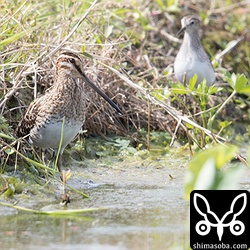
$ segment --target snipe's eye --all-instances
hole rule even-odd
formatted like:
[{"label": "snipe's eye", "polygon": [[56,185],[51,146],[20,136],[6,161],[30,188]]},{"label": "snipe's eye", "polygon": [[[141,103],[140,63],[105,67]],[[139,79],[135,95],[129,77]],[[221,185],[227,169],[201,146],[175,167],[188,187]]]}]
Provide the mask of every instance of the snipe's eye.
[{"label": "snipe's eye", "polygon": [[68,60],[70,61],[70,62],[74,64],[75,63],[75,59],[72,58]]}]

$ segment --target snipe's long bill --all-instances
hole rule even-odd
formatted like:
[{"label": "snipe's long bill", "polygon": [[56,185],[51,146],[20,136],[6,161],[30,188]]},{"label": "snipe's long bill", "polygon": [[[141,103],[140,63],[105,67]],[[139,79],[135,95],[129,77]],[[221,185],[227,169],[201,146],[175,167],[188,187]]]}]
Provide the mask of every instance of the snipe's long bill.
[{"label": "snipe's long bill", "polygon": [[94,90],[101,96],[115,109],[116,109],[117,112],[121,115],[123,114],[120,108],[103,92],[83,73],[79,68],[79,72],[85,82]]}]

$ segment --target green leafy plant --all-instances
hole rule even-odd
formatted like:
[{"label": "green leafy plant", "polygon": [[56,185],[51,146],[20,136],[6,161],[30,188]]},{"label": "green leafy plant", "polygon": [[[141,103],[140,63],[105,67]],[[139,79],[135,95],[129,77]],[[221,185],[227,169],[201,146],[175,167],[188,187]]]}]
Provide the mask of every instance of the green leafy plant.
[{"label": "green leafy plant", "polygon": [[217,145],[212,147],[198,153],[194,156],[188,165],[185,180],[185,188],[186,196],[189,197],[190,192],[193,190],[207,190],[230,189],[234,189],[238,188],[240,177],[245,173],[246,169],[242,164],[229,164],[231,160],[235,157],[238,151],[238,147],[231,145]]},{"label": "green leafy plant", "polygon": [[[208,105],[210,96],[216,95],[218,96],[224,93],[224,88],[220,87],[212,86],[208,87],[205,80],[197,85],[196,83],[197,79],[196,75],[191,79],[187,86],[185,86],[179,82],[171,84],[171,88],[169,90],[172,101],[177,101],[182,108],[180,107],[185,113],[189,115],[195,120],[202,125],[202,127],[207,129],[218,135],[226,128],[232,124],[232,121],[228,120],[217,120],[218,115],[225,109],[227,104],[231,102],[234,103],[234,100],[237,100],[236,94],[243,94],[249,96],[250,92],[250,86],[247,77],[243,74],[238,74],[226,72],[225,75],[225,79],[232,88],[232,93],[223,101],[214,106],[210,107]],[[195,138],[200,142],[201,148],[211,141],[205,134],[202,130],[193,129],[195,128],[189,124],[186,126],[193,131]],[[191,104],[186,104],[186,99],[193,100],[193,105],[198,107],[199,112],[195,113],[189,110]],[[163,96],[161,94],[161,101]],[[159,97],[155,94],[156,98]]]}]

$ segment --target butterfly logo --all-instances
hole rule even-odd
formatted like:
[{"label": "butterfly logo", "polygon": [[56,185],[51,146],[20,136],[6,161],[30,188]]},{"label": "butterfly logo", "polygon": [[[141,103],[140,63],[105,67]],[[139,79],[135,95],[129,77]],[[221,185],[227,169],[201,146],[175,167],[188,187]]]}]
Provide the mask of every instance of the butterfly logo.
[{"label": "butterfly logo", "polygon": [[[224,234],[224,229],[225,227],[229,227],[231,233],[236,236],[243,234],[245,230],[245,226],[242,221],[238,220],[237,219],[237,215],[238,216],[243,212],[246,207],[247,203],[247,197],[246,193],[239,194],[239,195],[234,198],[231,204],[230,209],[230,210],[225,213],[220,220],[217,215],[212,211],[210,210],[210,206],[206,198],[202,195],[198,193],[195,193],[193,199],[193,203],[196,210],[204,219],[199,221],[196,225],[195,229],[198,234],[202,236],[209,234],[211,227],[213,227],[217,228],[217,234],[220,242],[222,240],[223,232]],[[237,210],[235,204],[240,202],[240,199],[243,199],[243,204],[239,211],[234,211]],[[199,208],[198,203],[199,200],[205,204],[205,210],[207,211],[201,211],[204,210],[204,206]],[[233,218],[230,222],[226,223],[225,222],[229,215]],[[211,219],[214,219],[212,223]]]}]

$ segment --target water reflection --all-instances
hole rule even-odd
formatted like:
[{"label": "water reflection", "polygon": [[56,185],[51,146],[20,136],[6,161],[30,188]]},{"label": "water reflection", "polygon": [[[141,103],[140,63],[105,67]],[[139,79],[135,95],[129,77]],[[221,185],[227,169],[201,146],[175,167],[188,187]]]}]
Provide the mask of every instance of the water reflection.
[{"label": "water reflection", "polygon": [[[153,211],[141,211],[131,214],[127,211],[117,211],[123,216],[119,216],[113,211],[96,213],[86,217],[79,216],[75,217],[54,217],[31,215],[24,214],[20,215],[2,217],[0,227],[0,243],[1,249],[44,249],[79,249],[140,249],[156,249],[169,249],[169,247],[176,245],[186,245],[188,237],[185,219],[181,218],[174,221],[170,219],[175,214],[165,216],[157,214],[153,217]],[[112,214],[116,215],[112,218]]]},{"label": "water reflection", "polygon": [[[51,216],[27,214],[0,207],[0,249],[67,249],[123,250],[124,249],[135,250],[184,249],[188,249],[189,239],[188,227],[189,207],[188,201],[184,200],[183,181],[183,165],[170,167],[169,158],[167,163],[156,169],[154,164],[147,166],[142,166],[110,168],[91,167],[79,170],[80,174],[73,176],[70,180],[72,186],[79,190],[86,191],[86,180],[89,179],[101,184],[87,190],[91,199],[83,199],[76,195],[72,195],[72,202],[68,205],[70,209],[78,209],[90,207],[103,207],[108,209],[82,215],[57,217]],[[36,204],[37,197],[30,197],[29,201],[25,201],[27,206],[30,202],[32,209],[43,209],[51,205],[52,197],[42,204]],[[55,205],[59,203],[54,196]],[[175,178],[170,179],[169,174]],[[80,177],[82,172],[85,177]]]},{"label": "water reflection", "polygon": [[0,243],[1,249],[73,249],[162,249],[168,249],[174,247],[181,246],[181,249],[185,248],[188,244],[189,237],[188,232],[188,202],[181,198],[182,191],[179,189],[175,190],[171,189],[136,189],[131,187],[126,189],[115,188],[114,190],[107,192],[105,197],[101,188],[93,190],[92,199],[76,200],[71,202],[78,207],[87,205],[94,203],[105,206],[109,203],[110,209],[82,215],[66,217],[56,217],[40,215],[33,215],[20,212],[11,216],[2,216],[0,220]]}]

